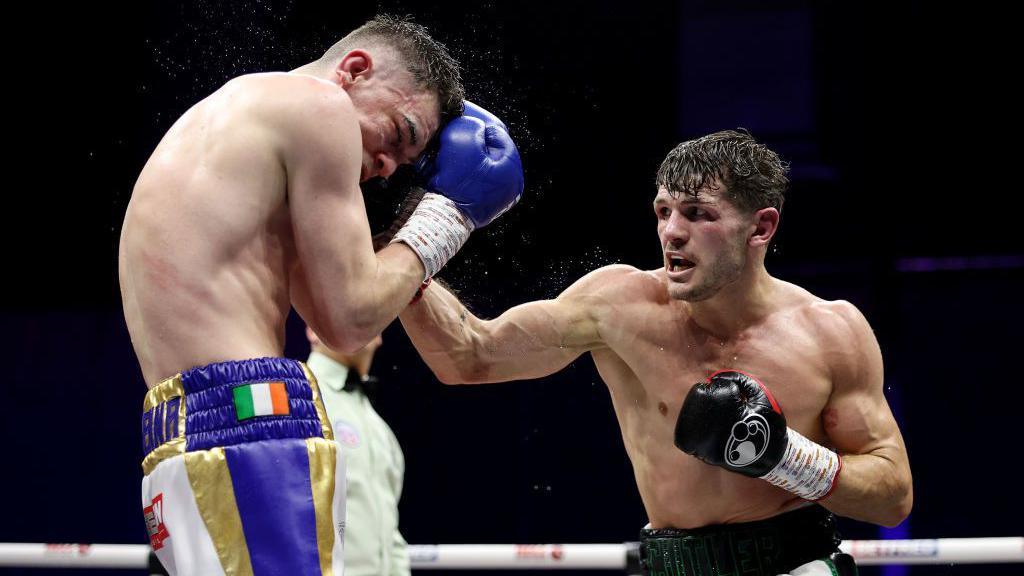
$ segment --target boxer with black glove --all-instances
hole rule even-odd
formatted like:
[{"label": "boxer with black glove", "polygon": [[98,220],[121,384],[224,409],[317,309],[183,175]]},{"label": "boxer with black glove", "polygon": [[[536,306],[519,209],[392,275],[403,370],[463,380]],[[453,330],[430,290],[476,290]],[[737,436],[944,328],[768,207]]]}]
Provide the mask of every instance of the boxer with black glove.
[{"label": "boxer with black glove", "polygon": [[751,375],[736,371],[717,371],[703,382],[693,386],[684,401],[675,428],[675,446],[705,462],[747,476],[759,478],[808,500],[820,500],[832,492],[842,464],[841,458],[831,450],[812,441],[787,426],[782,410],[765,385]]}]

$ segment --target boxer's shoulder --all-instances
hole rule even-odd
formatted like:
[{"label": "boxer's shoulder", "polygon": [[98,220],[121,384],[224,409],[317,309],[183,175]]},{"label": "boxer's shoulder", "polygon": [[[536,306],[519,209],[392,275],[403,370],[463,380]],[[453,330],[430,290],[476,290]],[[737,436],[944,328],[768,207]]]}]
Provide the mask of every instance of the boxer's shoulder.
[{"label": "boxer's shoulder", "polygon": [[[263,132],[289,172],[289,176],[305,180],[352,183],[358,182],[362,150],[362,140],[356,108],[348,94],[337,85],[309,76],[290,73],[256,74],[238,79],[248,85],[238,99],[241,106],[250,109],[252,122],[265,128]],[[334,186],[358,192],[358,186]]]},{"label": "boxer's shoulder", "polygon": [[640,270],[632,266],[621,264],[613,264],[593,270],[576,281],[563,295],[571,297],[600,297],[612,305],[626,299],[634,299],[646,291],[656,290],[659,283],[656,277],[649,272]]},{"label": "boxer's shoulder", "polygon": [[263,72],[243,75],[233,78],[224,84],[215,94],[223,94],[237,97],[248,95],[254,98],[275,98],[282,101],[286,101],[307,98],[324,98],[335,97],[339,94],[348,100],[347,93],[337,85],[325,80],[309,75],[286,72]]},{"label": "boxer's shoulder", "polygon": [[817,296],[801,287],[787,282],[776,280],[777,286],[776,308],[787,324],[802,326],[817,333],[839,337],[849,336],[852,330],[856,330],[866,326],[866,321],[856,306],[845,300],[830,301]]},{"label": "boxer's shoulder", "polygon": [[283,130],[313,128],[323,131],[337,123],[354,129],[358,135],[358,124],[355,106],[345,90],[334,84],[308,75],[278,72],[243,75],[230,80],[209,98],[211,104],[218,106],[223,114],[250,114],[254,119]]},{"label": "boxer's shoulder", "polygon": [[830,301],[818,299],[800,307],[799,321],[794,323],[794,327],[800,330],[807,336],[806,341],[812,341],[822,360],[827,367],[834,385],[849,383],[856,386],[873,384],[877,379],[875,375],[881,371],[881,356],[873,330],[861,312],[850,302],[843,300]]},{"label": "boxer's shoulder", "polygon": [[637,313],[637,307],[657,305],[665,288],[652,273],[626,265],[614,264],[594,270],[579,279],[559,296],[558,300],[583,312],[598,325],[608,322],[618,322],[625,318],[638,318],[643,315]]},{"label": "boxer's shoulder", "polygon": [[805,317],[815,326],[816,330],[827,336],[831,336],[841,340],[852,338],[865,331],[870,332],[870,328],[865,318],[855,305],[845,300],[830,301],[818,299],[802,307]]}]

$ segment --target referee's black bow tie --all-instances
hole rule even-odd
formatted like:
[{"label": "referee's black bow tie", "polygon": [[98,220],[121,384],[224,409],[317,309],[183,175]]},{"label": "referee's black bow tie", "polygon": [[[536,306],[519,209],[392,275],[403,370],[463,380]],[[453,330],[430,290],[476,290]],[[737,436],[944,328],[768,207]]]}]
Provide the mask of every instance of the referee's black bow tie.
[{"label": "referee's black bow tie", "polygon": [[378,379],[372,375],[368,375],[364,381],[357,371],[349,369],[343,389],[348,392],[353,392],[361,389],[367,396],[372,398],[376,393],[378,385]]}]

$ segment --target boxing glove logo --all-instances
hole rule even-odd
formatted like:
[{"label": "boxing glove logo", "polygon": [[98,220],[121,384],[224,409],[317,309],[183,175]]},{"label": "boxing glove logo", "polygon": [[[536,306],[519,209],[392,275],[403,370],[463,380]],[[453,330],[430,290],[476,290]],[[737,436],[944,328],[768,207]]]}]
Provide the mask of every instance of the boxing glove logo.
[{"label": "boxing glove logo", "polygon": [[770,436],[770,428],[766,419],[759,414],[753,413],[733,425],[730,435],[725,447],[725,460],[728,465],[734,467],[744,467],[759,459],[766,451]]}]

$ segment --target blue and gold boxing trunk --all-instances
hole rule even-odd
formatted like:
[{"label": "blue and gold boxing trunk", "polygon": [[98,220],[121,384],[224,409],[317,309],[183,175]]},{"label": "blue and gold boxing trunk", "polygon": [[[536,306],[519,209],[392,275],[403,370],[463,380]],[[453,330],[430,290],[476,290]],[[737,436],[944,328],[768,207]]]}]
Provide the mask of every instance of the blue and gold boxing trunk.
[{"label": "blue and gold boxing trunk", "polygon": [[[154,550],[172,573],[202,573],[215,562],[226,574],[329,574],[340,565],[334,525],[343,526],[344,477],[339,478],[341,519],[332,518],[339,506],[335,493],[338,458],[332,433],[314,377],[302,363],[277,357],[219,363],[193,368],[163,382],[146,393],[142,417],[143,457],[143,504]],[[188,485],[177,489],[173,482],[185,483],[179,469],[183,460]],[[193,531],[209,533],[209,539],[196,540]],[[190,488],[195,504],[184,503]],[[205,565],[202,559],[204,549],[211,551]]]}]

